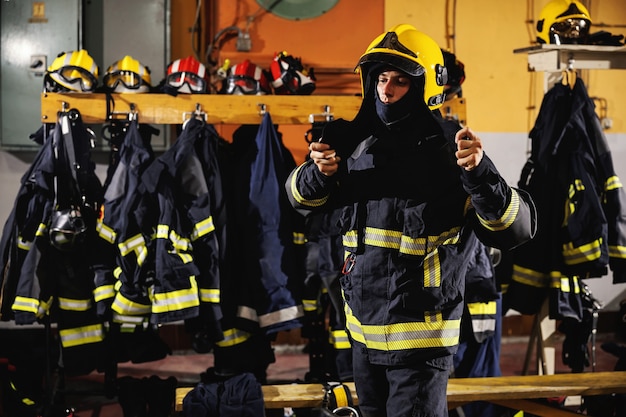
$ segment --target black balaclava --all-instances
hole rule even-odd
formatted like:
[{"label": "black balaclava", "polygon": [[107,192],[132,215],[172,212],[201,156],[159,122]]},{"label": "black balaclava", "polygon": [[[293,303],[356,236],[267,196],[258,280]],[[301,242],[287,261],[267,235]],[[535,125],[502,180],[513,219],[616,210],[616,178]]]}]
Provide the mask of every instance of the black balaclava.
[{"label": "black balaclava", "polygon": [[387,104],[382,103],[378,95],[376,86],[379,74],[385,70],[391,68],[385,67],[372,68],[370,75],[373,87],[373,92],[375,99],[375,104],[376,112],[381,121],[388,127],[390,127],[399,122],[406,119],[421,109],[419,108],[425,106],[423,103],[423,88],[424,80],[423,76],[417,77],[412,77],[407,75],[412,81],[409,89],[403,97],[395,103]]}]

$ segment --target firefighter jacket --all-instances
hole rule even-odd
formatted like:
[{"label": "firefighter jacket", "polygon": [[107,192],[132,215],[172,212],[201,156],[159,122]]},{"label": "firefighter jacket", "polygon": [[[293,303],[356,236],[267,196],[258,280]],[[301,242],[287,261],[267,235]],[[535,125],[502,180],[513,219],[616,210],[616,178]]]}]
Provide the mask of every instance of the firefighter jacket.
[{"label": "firefighter jacket", "polygon": [[626,282],[626,195],[620,180],[615,173],[610,150],[596,114],[593,100],[589,98],[584,82],[579,78],[572,89],[559,83],[549,90],[544,97],[539,114],[530,135],[532,146],[531,154],[522,171],[519,186],[530,193],[537,205],[539,224],[537,238],[511,253],[511,279],[505,298],[505,305],[524,314],[535,314],[548,296],[551,318],[582,318],[580,279],[604,276],[611,268],[614,283]]},{"label": "firefighter jacket", "polygon": [[99,237],[95,251],[98,259],[94,266],[95,274],[95,285],[94,296],[99,316],[105,319],[129,325],[137,325],[147,321],[151,313],[151,301],[148,296],[148,282],[153,279],[153,270],[149,253],[153,233],[151,221],[147,218],[145,208],[150,202],[145,195],[139,192],[142,172],[154,161],[154,155],[148,141],[143,138],[137,119],[129,123],[123,142],[120,145],[116,163],[111,166],[105,183],[107,185],[97,225],[97,229]]},{"label": "firefighter jacket", "polygon": [[95,230],[96,210],[102,199],[102,187],[94,171],[95,166],[89,158],[93,133],[84,126],[79,112],[73,109],[67,112],[60,112],[56,122],[29,170],[23,177],[14,208],[4,228],[2,240],[3,271],[2,320],[15,319],[16,324],[27,324],[47,320],[57,323],[58,334],[62,350],[64,371],[71,375],[88,373],[98,367],[104,340],[103,327],[96,315],[92,296],[93,286],[92,257],[89,249],[96,238]]},{"label": "firefighter jacket", "polygon": [[155,234],[149,250],[154,252],[154,281],[148,285],[148,293],[151,303],[151,322],[156,324],[197,318],[203,313],[206,324],[215,330],[211,334],[221,334],[218,323],[221,318],[219,282],[220,278],[220,238],[225,222],[225,211],[217,153],[218,135],[213,127],[196,118],[187,121],[173,146],[146,168],[141,177],[141,191],[154,202],[140,210],[145,210],[139,228],[145,231],[150,224]]},{"label": "firefighter jacket", "polygon": [[312,161],[307,161],[292,172],[286,184],[291,203],[305,213],[331,205],[343,207],[340,222],[346,256],[341,283],[344,295],[347,327],[353,346],[368,355],[371,364],[401,365],[454,353],[458,344],[463,304],[465,273],[478,236],[489,246],[511,248],[531,238],[534,232],[534,215],[532,203],[526,194],[509,187],[486,155],[473,171],[464,171],[456,165],[454,135],[459,126],[424,108],[418,118],[407,119],[390,129],[378,122],[378,118],[363,106],[353,122],[341,120],[331,122],[325,129],[324,138],[336,150],[342,161],[336,174],[331,177],[324,176]]}]

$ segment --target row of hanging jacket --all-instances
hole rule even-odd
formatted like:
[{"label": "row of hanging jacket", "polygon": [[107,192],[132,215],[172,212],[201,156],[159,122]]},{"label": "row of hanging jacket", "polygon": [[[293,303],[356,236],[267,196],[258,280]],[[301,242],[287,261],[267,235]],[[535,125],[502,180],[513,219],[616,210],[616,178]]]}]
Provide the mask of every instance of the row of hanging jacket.
[{"label": "row of hanging jacket", "polygon": [[[504,311],[512,309],[524,314],[537,314],[545,301],[549,304],[549,318],[586,325],[567,325],[563,328],[592,330],[589,324],[591,310],[598,309],[598,304],[591,298],[583,279],[602,277],[612,271],[613,283],[626,283],[626,196],[621,182],[615,172],[610,149],[584,82],[571,69],[565,82],[555,84],[544,96],[536,122],[530,133],[531,153],[521,173],[519,187],[529,192],[536,204],[538,215],[538,230],[535,238],[506,255],[498,277],[508,284],[504,299]],[[588,340],[587,335],[578,335],[578,348]]]},{"label": "row of hanging jacket", "polygon": [[[287,204],[282,185],[295,163],[267,112],[260,125],[241,126],[235,133],[232,144],[220,138],[214,128],[199,117],[190,118],[179,129],[179,136],[171,147],[157,158],[149,145],[154,128],[140,124],[135,116],[116,132],[120,139],[102,186],[90,157],[92,132],[82,124],[79,110],[62,111],[47,137],[39,140],[43,147],[24,178],[14,208],[4,228],[1,244],[3,273],[0,277],[2,320],[15,320],[16,324],[28,324],[47,319],[58,324],[65,372],[80,375],[105,366],[100,362],[106,339],[120,340],[121,334],[142,333],[161,324],[182,321],[193,336],[195,350],[206,352],[214,348],[216,366],[222,373],[255,372],[262,379],[265,367],[274,360],[270,342],[278,331],[300,327],[303,314],[300,290],[304,277],[303,219]],[[57,216],[68,223],[55,234],[53,228]],[[159,359],[154,352],[137,361]]]}]

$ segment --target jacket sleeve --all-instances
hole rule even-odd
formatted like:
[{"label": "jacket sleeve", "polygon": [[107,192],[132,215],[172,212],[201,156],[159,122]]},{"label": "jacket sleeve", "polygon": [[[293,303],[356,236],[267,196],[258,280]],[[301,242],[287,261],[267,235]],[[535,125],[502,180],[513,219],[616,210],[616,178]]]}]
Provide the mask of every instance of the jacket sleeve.
[{"label": "jacket sleeve", "polygon": [[522,190],[510,187],[500,175],[492,161],[485,155],[477,168],[471,171],[462,171],[461,178],[465,189],[470,196],[468,213],[470,221],[476,234],[485,245],[506,250],[514,248],[533,238],[537,228],[537,218],[535,206],[529,194]]},{"label": "jacket sleeve", "polygon": [[288,198],[292,206],[299,212],[304,215],[321,208],[328,204],[330,196],[336,185],[334,177],[328,177],[321,173],[318,168],[312,160],[308,160],[294,169],[289,175],[285,184]]}]

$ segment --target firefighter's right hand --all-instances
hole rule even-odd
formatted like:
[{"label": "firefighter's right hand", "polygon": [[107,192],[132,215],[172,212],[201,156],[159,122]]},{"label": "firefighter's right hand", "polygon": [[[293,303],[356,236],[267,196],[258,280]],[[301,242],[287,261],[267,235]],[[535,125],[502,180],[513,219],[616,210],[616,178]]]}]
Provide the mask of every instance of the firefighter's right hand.
[{"label": "firefighter's right hand", "polygon": [[317,166],[321,173],[327,176],[333,176],[337,171],[341,158],[337,154],[335,150],[331,148],[329,144],[320,142],[312,142],[309,146],[309,156]]}]

